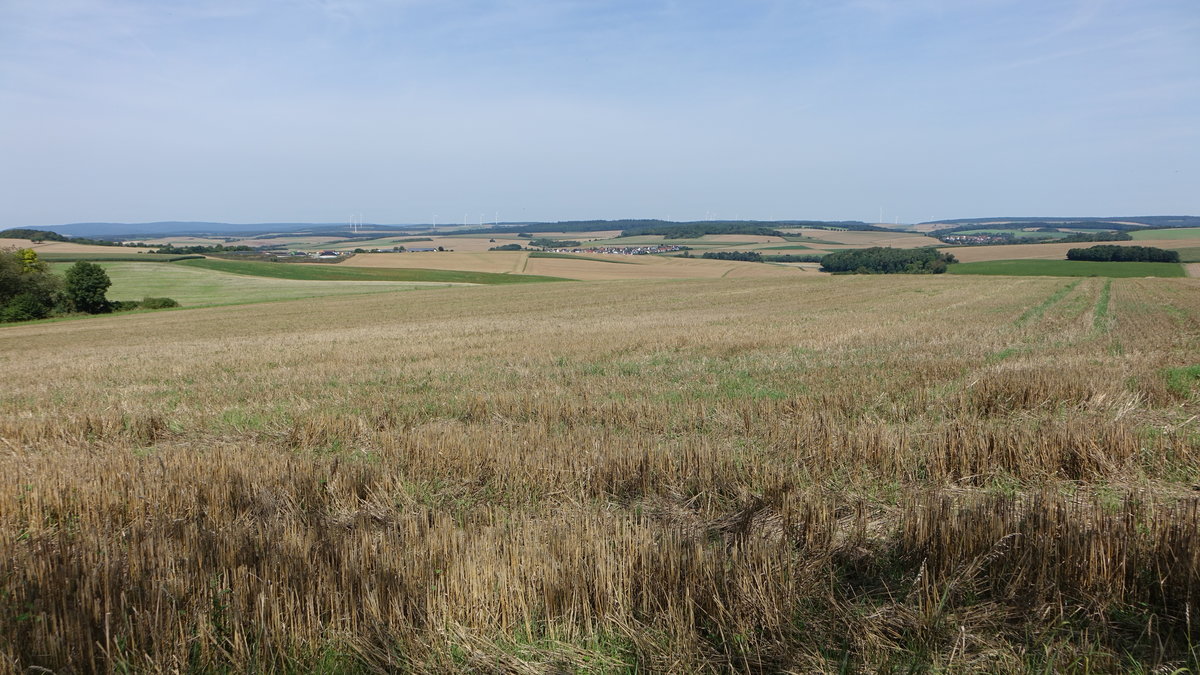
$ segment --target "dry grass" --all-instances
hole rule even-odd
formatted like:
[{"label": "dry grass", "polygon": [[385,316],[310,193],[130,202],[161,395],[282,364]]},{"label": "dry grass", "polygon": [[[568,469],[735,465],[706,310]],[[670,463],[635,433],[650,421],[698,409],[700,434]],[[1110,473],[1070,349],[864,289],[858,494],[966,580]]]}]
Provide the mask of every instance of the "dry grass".
[{"label": "dry grass", "polygon": [[0,474],[0,663],[10,670],[193,672],[621,672],[930,670],[968,672],[1172,670],[1197,666],[1194,609],[1200,565],[1196,392],[1169,388],[1162,370],[1195,364],[1200,331],[1197,281],[832,277],[796,276],[787,279],[629,282],[462,289],[104,318],[0,329]]},{"label": "dry grass", "polygon": [[774,278],[795,276],[798,272],[794,269],[764,264],[675,257],[606,255],[580,256],[575,259],[530,257],[528,252],[504,252],[467,253],[456,252],[376,254],[359,254],[341,264],[350,266],[435,269],[506,273],[559,277],[588,281],[654,279]]}]

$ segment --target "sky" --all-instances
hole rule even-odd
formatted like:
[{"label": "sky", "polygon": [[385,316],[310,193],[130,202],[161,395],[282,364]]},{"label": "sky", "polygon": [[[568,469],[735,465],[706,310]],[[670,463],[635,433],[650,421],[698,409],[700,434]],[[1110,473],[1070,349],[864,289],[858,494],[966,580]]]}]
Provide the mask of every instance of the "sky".
[{"label": "sky", "polygon": [[632,218],[813,219],[907,222],[985,216],[1200,215],[1200,2],[1188,0],[0,0],[0,227],[35,227],[87,221],[136,223],[153,221],[442,223]]}]

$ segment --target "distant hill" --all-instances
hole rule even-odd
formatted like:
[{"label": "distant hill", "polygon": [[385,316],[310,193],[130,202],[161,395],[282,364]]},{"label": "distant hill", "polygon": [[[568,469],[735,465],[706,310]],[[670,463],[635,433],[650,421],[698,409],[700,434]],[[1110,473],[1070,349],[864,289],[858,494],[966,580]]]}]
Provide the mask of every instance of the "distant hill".
[{"label": "distant hill", "polygon": [[[123,223],[101,222],[74,223],[52,226],[48,229],[71,236],[94,236],[101,235],[116,238],[141,237],[149,235],[172,235],[177,236],[215,234],[244,234],[291,232],[304,232],[330,230],[347,230],[349,225],[342,223],[252,223],[246,224],[199,221],[160,221],[145,223]],[[365,228],[399,228],[399,226],[364,225]]]},{"label": "distant hill", "polygon": [[761,227],[774,229],[795,227],[867,231],[890,231],[909,229],[927,231],[982,224],[1012,224],[1026,226],[1094,223],[1098,225],[1108,223],[1114,224],[1113,229],[1184,227],[1200,227],[1200,216],[1131,216],[1127,217],[1001,217],[936,220],[909,226],[878,226],[856,221],[779,220],[771,221],[742,220],[736,221],[668,221],[653,219],[631,219],[543,222],[505,222],[483,227],[415,224],[384,224],[364,223],[354,232],[347,223],[276,222],[272,223],[231,223],[200,221],[165,221],[141,223],[85,222],[37,228],[75,237],[97,237],[126,241],[153,236],[241,236],[280,234],[309,234],[347,238],[374,238],[380,234],[412,234],[432,231],[461,233],[564,232],[581,232],[611,230],[633,231],[665,228],[724,228],[729,229]]},{"label": "distant hill", "polygon": [[1129,216],[1127,217],[998,217],[953,219],[929,221],[918,224],[923,226],[936,225],[937,229],[968,225],[997,224],[1035,226],[1043,224],[1052,225],[1088,223],[1099,224],[1128,225],[1159,228],[1200,227],[1200,216]]},{"label": "distant hill", "polygon": [[103,237],[116,240],[128,240],[152,236],[257,235],[280,234],[315,234],[348,238],[374,238],[381,232],[396,234],[424,232],[435,230],[459,233],[554,232],[586,232],[590,231],[643,229],[666,226],[678,227],[721,226],[727,228],[737,226],[778,228],[801,227],[883,231],[887,229],[856,221],[823,221],[801,220],[761,221],[695,221],[677,222],[652,219],[627,219],[621,220],[560,221],[556,222],[505,222],[483,227],[437,226],[430,224],[381,224],[363,223],[355,233],[347,223],[314,223],[292,222],[260,223],[230,223],[199,221],[165,221],[142,223],[89,222],[58,225],[45,228],[72,237]]}]

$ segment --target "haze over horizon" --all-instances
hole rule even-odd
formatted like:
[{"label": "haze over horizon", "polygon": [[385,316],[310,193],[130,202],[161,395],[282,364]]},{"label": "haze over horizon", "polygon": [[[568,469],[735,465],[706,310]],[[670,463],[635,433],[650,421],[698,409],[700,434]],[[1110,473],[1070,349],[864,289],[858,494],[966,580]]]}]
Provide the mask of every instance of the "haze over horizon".
[{"label": "haze over horizon", "polygon": [[128,0],[9,0],[0,11],[0,227],[34,227],[75,222],[346,222],[352,213],[374,223],[611,219],[829,219],[900,222],[1001,215],[1156,215],[1200,213],[1200,12],[1193,1],[1001,0],[650,1],[417,0],[203,0],[186,4]]}]

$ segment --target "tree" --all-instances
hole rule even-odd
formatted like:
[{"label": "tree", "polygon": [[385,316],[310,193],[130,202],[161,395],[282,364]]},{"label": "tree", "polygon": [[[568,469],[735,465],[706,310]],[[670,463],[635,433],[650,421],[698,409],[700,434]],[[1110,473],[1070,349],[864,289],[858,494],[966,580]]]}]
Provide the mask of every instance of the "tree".
[{"label": "tree", "polygon": [[84,261],[77,261],[66,273],[66,295],[74,310],[94,314],[111,312],[112,305],[105,296],[106,291],[111,285],[111,281],[103,268],[98,265]]},{"label": "tree", "polygon": [[60,297],[61,279],[50,272],[47,266],[32,249],[0,250],[0,322],[21,321],[42,318],[49,315]]}]

